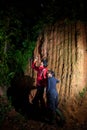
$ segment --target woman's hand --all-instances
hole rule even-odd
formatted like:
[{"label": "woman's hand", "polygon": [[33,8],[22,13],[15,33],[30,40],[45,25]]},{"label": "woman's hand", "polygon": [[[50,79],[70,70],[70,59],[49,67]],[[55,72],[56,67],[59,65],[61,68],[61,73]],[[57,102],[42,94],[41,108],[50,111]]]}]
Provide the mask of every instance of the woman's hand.
[{"label": "woman's hand", "polygon": [[37,56],[34,60],[34,62],[37,62],[38,61],[38,57]]}]

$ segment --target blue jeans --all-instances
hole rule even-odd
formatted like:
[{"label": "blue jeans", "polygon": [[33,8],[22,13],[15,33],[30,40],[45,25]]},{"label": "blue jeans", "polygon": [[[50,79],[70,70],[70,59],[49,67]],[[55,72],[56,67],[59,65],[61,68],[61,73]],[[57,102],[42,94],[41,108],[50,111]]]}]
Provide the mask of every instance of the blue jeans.
[{"label": "blue jeans", "polygon": [[48,92],[47,97],[47,105],[49,109],[55,112],[58,105],[58,94],[56,93],[52,94],[54,93],[50,94]]},{"label": "blue jeans", "polygon": [[50,123],[51,122],[55,121],[56,115],[56,111],[58,104],[58,94],[56,93],[52,94],[54,93],[49,94],[48,92],[47,97],[47,105],[48,111],[47,109],[48,118],[50,119]]}]

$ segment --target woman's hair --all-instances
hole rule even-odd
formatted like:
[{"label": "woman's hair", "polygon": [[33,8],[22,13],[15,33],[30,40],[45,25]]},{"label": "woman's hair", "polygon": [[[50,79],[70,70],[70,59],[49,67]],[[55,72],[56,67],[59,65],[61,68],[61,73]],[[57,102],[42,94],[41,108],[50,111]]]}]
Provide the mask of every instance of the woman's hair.
[{"label": "woman's hair", "polygon": [[42,63],[43,61],[43,66],[46,67],[48,66],[47,61],[48,60],[41,60]]}]

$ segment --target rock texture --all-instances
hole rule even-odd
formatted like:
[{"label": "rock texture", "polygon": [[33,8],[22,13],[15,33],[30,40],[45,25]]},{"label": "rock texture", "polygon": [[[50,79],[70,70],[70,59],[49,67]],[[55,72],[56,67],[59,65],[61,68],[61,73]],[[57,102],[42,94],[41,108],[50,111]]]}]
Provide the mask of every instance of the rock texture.
[{"label": "rock texture", "polygon": [[[55,71],[55,74],[58,79],[60,79],[60,83],[57,85],[57,89],[59,94],[59,106],[63,111],[68,122],[70,122],[73,117],[76,121],[83,122],[87,119],[87,107],[84,102],[84,100],[87,100],[86,96],[87,92],[86,93],[87,89],[87,24],[77,21],[79,22],[66,22],[60,21],[62,22],[55,23],[54,25],[50,25],[45,28],[39,36],[37,40],[37,43],[34,52],[34,56],[38,56],[40,61],[42,57],[43,57],[48,59],[48,69],[51,69]],[[31,77],[36,78],[36,72],[34,72],[31,68],[31,63],[29,63],[26,71],[26,75],[30,75]],[[85,108],[85,113],[84,111]]]}]

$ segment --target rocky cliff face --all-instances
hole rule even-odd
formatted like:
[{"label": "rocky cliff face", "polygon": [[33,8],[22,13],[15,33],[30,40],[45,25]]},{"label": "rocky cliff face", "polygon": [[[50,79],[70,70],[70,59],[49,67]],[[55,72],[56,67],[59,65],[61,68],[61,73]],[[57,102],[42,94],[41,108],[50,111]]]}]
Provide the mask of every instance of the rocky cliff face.
[{"label": "rocky cliff face", "polygon": [[[48,59],[48,69],[51,69],[55,71],[55,74],[58,79],[60,79],[60,83],[57,86],[58,91],[59,95],[59,106],[64,112],[67,117],[75,117],[75,113],[79,113],[78,109],[81,104],[81,102],[86,95],[87,85],[87,25],[86,23],[76,22],[72,22],[67,24],[63,22],[59,22],[55,24],[55,25],[46,27],[43,31],[39,36],[37,40],[37,44],[34,51],[34,55],[39,57],[39,61],[43,56]],[[27,74],[36,78],[36,73],[31,70],[30,63],[29,62],[26,73]],[[86,114],[83,119],[84,121],[87,117],[87,114]]]}]

